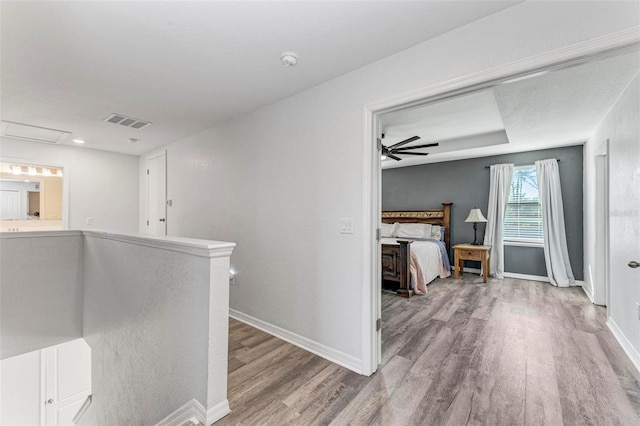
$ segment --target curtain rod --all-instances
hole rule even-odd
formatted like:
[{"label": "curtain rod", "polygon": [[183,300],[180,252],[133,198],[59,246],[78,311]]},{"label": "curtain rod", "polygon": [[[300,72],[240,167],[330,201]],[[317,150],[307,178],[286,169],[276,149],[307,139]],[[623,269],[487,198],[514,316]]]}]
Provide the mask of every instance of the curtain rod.
[{"label": "curtain rod", "polygon": [[[518,165],[514,165],[514,167],[527,166],[532,164],[520,164]],[[485,169],[490,169],[490,166],[485,166]],[[556,159],[557,163],[558,162],[562,161],[560,159]]]}]

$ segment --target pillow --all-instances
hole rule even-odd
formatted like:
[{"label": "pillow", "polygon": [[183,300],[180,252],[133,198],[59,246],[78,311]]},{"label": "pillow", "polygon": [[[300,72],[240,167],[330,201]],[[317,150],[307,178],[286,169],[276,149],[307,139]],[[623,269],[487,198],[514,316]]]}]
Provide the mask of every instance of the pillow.
[{"label": "pillow", "polygon": [[440,241],[445,241],[445,232],[446,228],[443,226],[442,227],[441,225],[440,230],[441,228]]},{"label": "pillow", "polygon": [[432,226],[431,224],[409,223],[398,223],[395,233],[395,237],[408,238],[431,238],[431,232]]},{"label": "pillow", "polygon": [[382,223],[381,228],[381,236],[382,238],[386,238],[393,237],[396,229],[397,223],[392,224],[386,223]]},{"label": "pillow", "polygon": [[432,226],[431,231],[431,239],[437,240],[441,240],[442,234],[441,227],[439,226]]}]

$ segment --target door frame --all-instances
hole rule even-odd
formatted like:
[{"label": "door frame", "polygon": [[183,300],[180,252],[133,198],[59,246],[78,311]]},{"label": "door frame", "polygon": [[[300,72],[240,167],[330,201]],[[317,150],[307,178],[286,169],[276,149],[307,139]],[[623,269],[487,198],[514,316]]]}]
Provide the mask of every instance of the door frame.
[{"label": "door frame", "polygon": [[148,168],[148,163],[150,160],[162,155],[165,156],[165,220],[165,235],[168,235],[168,219],[167,215],[168,211],[168,207],[166,202],[168,198],[168,153],[166,149],[162,149],[140,157],[140,212],[145,214],[140,214],[139,232],[144,234],[148,232],[147,222],[149,214],[149,187],[148,176],[146,172]]},{"label": "door frame", "polygon": [[[593,304],[609,306],[609,269],[610,265],[609,252],[610,239],[609,228],[609,141],[608,138],[594,151],[596,189],[595,200],[595,209],[596,233],[595,238],[596,248],[595,259],[596,279],[592,281],[593,289]],[[601,256],[600,257],[598,251],[599,242],[603,243]],[[597,181],[602,178],[601,186],[599,189]],[[602,283],[596,278],[600,278],[604,281]],[[603,241],[599,240],[600,233],[601,235]]]},{"label": "door frame", "polygon": [[362,374],[371,375],[376,371],[381,360],[381,340],[376,329],[377,316],[380,309],[380,298],[377,294],[381,275],[380,248],[376,236],[376,230],[380,228],[381,196],[381,165],[376,141],[377,133],[377,125],[380,115],[416,106],[429,104],[485,89],[513,80],[579,65],[623,53],[627,50],[636,49],[640,44],[640,35],[635,27],[575,44],[521,60],[457,78],[400,96],[364,105],[363,170],[363,236],[362,343]]}]

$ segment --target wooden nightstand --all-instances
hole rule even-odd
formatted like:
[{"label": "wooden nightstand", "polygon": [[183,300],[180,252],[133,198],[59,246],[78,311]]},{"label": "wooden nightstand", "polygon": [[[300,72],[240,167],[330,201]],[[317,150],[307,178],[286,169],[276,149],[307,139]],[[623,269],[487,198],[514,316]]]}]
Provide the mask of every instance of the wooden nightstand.
[{"label": "wooden nightstand", "polygon": [[457,279],[459,274],[463,274],[464,262],[466,260],[481,261],[483,282],[486,284],[490,267],[490,252],[491,246],[464,244],[458,244],[454,246],[454,278]]}]

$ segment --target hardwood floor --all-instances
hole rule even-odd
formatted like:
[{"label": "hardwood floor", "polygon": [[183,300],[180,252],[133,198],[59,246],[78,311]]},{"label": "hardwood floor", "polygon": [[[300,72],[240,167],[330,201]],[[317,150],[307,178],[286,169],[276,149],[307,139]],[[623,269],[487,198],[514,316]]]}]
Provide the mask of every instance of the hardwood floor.
[{"label": "hardwood floor", "polygon": [[230,322],[229,399],[232,412],[215,425],[369,425],[636,425],[640,424],[640,378],[605,324],[605,309],[591,304],[581,288],[559,289],[544,283],[511,279],[482,281],[478,275],[466,274],[460,279],[437,280],[428,286],[428,294],[407,299],[383,293],[383,363],[377,373],[370,377],[361,376],[235,320]]}]

